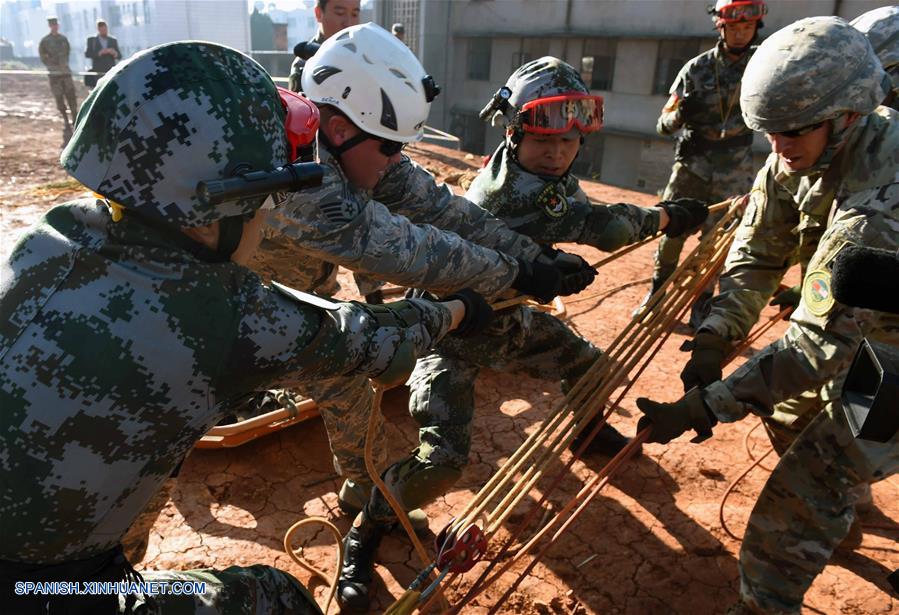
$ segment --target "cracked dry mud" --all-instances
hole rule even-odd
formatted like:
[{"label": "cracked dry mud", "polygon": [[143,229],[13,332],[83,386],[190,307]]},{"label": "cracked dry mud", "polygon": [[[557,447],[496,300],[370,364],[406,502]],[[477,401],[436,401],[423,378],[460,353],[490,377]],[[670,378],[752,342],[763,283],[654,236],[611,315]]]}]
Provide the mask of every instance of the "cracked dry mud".
[{"label": "cracked dry mud", "polygon": [[[727,485],[749,464],[742,438],[756,424],[753,420],[718,427],[714,438],[698,446],[683,439],[668,446],[647,445],[641,458],[626,465],[499,611],[505,613],[721,613],[736,597],[738,542],[726,536],[718,520],[718,502]],[[137,569],[180,569],[264,563],[284,568],[308,584],[311,576],[292,562],[282,549],[283,534],[293,522],[309,514],[329,517],[345,532],[350,523],[336,508],[338,481],[331,465],[325,432],[320,420],[312,420],[235,449],[192,452],[168,496],[160,495],[161,511],[141,521],[150,529],[147,547]],[[85,192],[59,169],[57,157],[62,126],[43,80],[3,77],[0,89],[0,137],[3,255],[8,254],[16,238],[50,206]],[[478,381],[471,464],[454,490],[427,507],[432,530],[437,532],[538,424],[561,394],[557,384],[486,371]],[[852,554],[838,554],[807,592],[806,613],[879,614],[899,611],[899,599],[890,595],[884,577],[899,566],[899,476],[873,486],[875,511],[861,517],[867,525],[862,546]],[[581,333],[603,348],[628,323],[629,315],[646,290],[651,269],[651,246],[603,269],[593,287],[566,302],[568,313]],[[678,350],[685,331],[677,330],[630,393],[612,423],[632,435],[637,421],[634,400],[637,395],[672,401],[682,392],[678,375],[688,356]],[[373,609],[383,611],[420,570],[420,563],[405,536],[393,533],[381,545]],[[458,152],[430,146],[414,146],[409,154],[459,191],[479,161]],[[395,459],[415,446],[416,426],[405,411],[406,391],[396,388],[385,397],[389,454]],[[732,530],[740,534],[767,472],[757,468],[729,498],[725,516]],[[335,549],[327,532],[310,529],[305,536],[305,556],[322,570],[333,570]],[[606,460],[593,457],[577,464],[551,500],[557,507],[576,492]],[[656,197],[584,181],[588,194],[597,201],[654,204]],[[467,613],[485,613],[515,578],[511,573],[465,608]],[[459,598],[482,564],[447,591],[451,601]],[[768,445],[760,429],[748,439],[753,450],[763,452]],[[600,254],[591,248],[563,246],[595,261]],[[355,291],[350,277],[342,273],[345,296]],[[315,595],[323,601],[325,586],[313,580]],[[521,507],[503,529],[505,533],[525,510]],[[785,328],[781,323],[763,341],[770,341]],[[603,298],[594,295],[629,284]],[[790,272],[788,282],[797,282],[797,272]],[[86,94],[79,84],[79,101]]]}]

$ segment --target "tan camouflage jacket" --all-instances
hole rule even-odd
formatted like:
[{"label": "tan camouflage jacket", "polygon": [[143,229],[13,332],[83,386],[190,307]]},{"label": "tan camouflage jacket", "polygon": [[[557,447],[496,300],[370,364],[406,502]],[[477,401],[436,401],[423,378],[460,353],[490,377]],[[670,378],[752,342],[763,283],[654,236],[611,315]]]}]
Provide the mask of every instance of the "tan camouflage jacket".
[{"label": "tan camouflage jacket", "polygon": [[734,339],[749,329],[790,263],[804,251],[811,252],[804,270],[802,299],[783,338],[761,351],[727,378],[705,388],[703,397],[722,422],[737,421],[749,412],[769,416],[775,403],[824,386],[824,399],[835,399],[845,372],[863,336],[895,345],[899,344],[899,316],[850,307],[834,302],[830,292],[830,266],[841,249],[850,244],[893,250],[899,249],[899,113],[882,107],[860,121],[834,164],[840,166],[835,185],[828,189],[820,176],[814,181],[785,182],[774,154],[758,176],[754,193],[730,253],[722,281],[722,293],[716,298],[712,313],[702,326]]},{"label": "tan camouflage jacket", "polygon": [[[432,175],[407,158],[390,168],[372,195],[351,186],[336,162],[324,152],[322,160],[327,169],[321,188],[296,193],[284,204],[271,213],[265,233],[266,242],[254,266],[277,272],[288,267],[311,272],[299,280],[295,275],[291,282],[305,290],[312,290],[337,265],[403,286],[422,288],[442,295],[468,286],[489,297],[506,289],[519,273],[515,257],[533,261],[541,249],[530,239],[512,231],[500,221],[463,198],[454,196],[447,186],[437,184]],[[282,264],[274,266],[264,261],[276,257]]]}]

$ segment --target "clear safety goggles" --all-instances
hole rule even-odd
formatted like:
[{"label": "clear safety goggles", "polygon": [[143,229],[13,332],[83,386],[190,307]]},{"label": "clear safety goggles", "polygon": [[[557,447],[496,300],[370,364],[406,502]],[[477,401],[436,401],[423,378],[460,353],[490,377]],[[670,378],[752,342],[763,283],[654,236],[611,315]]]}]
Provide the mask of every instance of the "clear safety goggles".
[{"label": "clear safety goggles", "polygon": [[761,20],[767,12],[767,7],[764,2],[752,1],[739,1],[727,5],[717,10],[717,16],[720,21],[724,23],[734,23],[744,21],[754,21]]},{"label": "clear safety goggles", "polygon": [[601,129],[603,122],[603,98],[597,95],[581,94],[568,94],[532,100],[523,105],[517,117],[524,132],[540,134],[554,134],[565,133],[576,127],[583,133],[595,132]]},{"label": "clear safety goggles", "polygon": [[313,142],[319,126],[319,115],[317,107],[310,101],[299,94],[285,88],[277,87],[285,114],[285,131],[290,149],[288,153],[289,160],[293,161],[300,157],[300,149],[308,146]]}]

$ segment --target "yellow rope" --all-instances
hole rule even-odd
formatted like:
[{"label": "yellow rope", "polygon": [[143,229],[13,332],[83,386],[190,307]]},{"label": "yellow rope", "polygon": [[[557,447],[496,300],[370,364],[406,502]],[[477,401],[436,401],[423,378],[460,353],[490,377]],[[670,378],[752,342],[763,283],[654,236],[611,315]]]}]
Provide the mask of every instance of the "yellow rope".
[{"label": "yellow rope", "polygon": [[[327,614],[336,593],[337,586],[344,553],[344,549],[341,534],[338,528],[328,520],[322,517],[308,517],[293,524],[286,532],[283,541],[284,549],[294,562],[322,580],[325,584],[329,586],[329,590],[323,613]],[[336,565],[333,575],[329,578],[327,574],[317,568],[302,557],[302,547],[296,550],[292,549],[290,545],[294,534],[302,527],[310,524],[320,524],[330,531],[336,539],[338,549]]]}]

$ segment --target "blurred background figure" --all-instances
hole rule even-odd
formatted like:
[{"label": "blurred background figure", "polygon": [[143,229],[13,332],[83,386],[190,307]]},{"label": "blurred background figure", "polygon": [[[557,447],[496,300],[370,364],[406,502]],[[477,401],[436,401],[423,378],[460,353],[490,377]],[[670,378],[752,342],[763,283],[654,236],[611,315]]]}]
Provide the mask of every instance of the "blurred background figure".
[{"label": "blurred background figure", "polygon": [[401,41],[405,42],[404,38],[405,34],[405,26],[401,23],[397,22],[392,25],[391,29],[391,33],[395,36]]},{"label": "blurred background figure", "polygon": [[[53,15],[46,19],[51,32],[41,39],[39,46],[39,54],[41,62],[46,66],[49,73],[49,84],[57,106],[64,120],[63,139],[64,145],[71,136],[77,112],[77,102],[69,64],[70,45],[66,37],[59,33],[58,19]],[[67,115],[71,113],[71,124]]]},{"label": "blurred background figure", "polygon": [[96,21],[97,31],[97,36],[88,37],[86,46],[85,55],[92,62],[90,71],[98,74],[92,75],[85,75],[84,82],[87,87],[91,89],[96,86],[97,80],[112,68],[121,56],[116,38],[108,35],[108,25],[102,18]]}]

